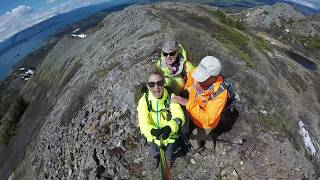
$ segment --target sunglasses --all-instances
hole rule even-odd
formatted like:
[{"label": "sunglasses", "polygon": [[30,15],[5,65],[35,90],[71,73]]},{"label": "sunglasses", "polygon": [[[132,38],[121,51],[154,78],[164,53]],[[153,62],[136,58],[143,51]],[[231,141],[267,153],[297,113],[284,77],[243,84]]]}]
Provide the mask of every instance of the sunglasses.
[{"label": "sunglasses", "polygon": [[174,51],[169,53],[163,52],[163,56],[165,56],[165,57],[169,55],[170,56],[174,56],[176,53],[176,51]]},{"label": "sunglasses", "polygon": [[160,86],[164,86],[164,80],[159,80],[161,81],[153,82],[147,82],[148,86],[151,87],[155,87],[155,85]]}]

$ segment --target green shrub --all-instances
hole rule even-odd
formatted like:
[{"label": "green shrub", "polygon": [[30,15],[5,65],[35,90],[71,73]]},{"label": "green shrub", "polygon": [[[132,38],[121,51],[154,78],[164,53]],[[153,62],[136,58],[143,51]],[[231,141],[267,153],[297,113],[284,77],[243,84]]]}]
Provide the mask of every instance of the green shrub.
[{"label": "green shrub", "polygon": [[223,11],[219,10],[216,11],[215,10],[213,14],[218,17],[219,21],[224,24],[235,28],[239,30],[244,31],[246,30],[246,27],[244,21],[241,21],[241,19],[236,19],[236,20],[231,17],[226,15]]},{"label": "green shrub", "polygon": [[8,144],[11,137],[15,134],[16,126],[28,105],[23,99],[21,96],[17,96],[6,113],[1,120],[0,131],[0,144]]},{"label": "green shrub", "polygon": [[250,67],[254,67],[254,64],[250,55],[249,46],[249,38],[241,33],[228,26],[225,26],[217,32],[212,35],[221,42],[222,42],[225,47],[235,56],[239,57],[245,61],[247,66]]},{"label": "green shrub", "polygon": [[293,24],[294,22],[294,20],[291,16],[287,22],[289,24]]},{"label": "green shrub", "polygon": [[301,35],[297,37],[297,40],[303,44],[307,49],[320,49],[320,37],[315,36],[311,36]]},{"label": "green shrub", "polygon": [[271,21],[270,25],[270,29],[275,30],[279,29],[279,27],[277,23],[273,20],[274,21]]},{"label": "green shrub", "polygon": [[260,37],[257,37],[255,41],[255,45],[258,50],[262,53],[266,55],[268,53],[265,51],[273,52],[273,51],[269,42]]},{"label": "green shrub", "polygon": [[290,122],[287,115],[285,114],[280,112],[280,113],[276,114],[278,113],[271,114],[266,116],[262,116],[260,117],[260,121],[265,128],[271,131],[276,132],[277,132],[284,135],[288,135],[289,131],[289,122]]}]

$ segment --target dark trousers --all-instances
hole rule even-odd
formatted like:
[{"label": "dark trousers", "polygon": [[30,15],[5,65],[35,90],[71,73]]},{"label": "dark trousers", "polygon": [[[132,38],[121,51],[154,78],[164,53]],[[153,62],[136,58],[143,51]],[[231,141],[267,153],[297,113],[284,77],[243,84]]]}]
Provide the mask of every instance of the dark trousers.
[{"label": "dark trousers", "polygon": [[[165,155],[168,161],[174,161],[174,158],[173,153],[175,149],[176,145],[176,143],[170,143],[164,148],[165,154]],[[150,142],[149,143],[151,150],[151,155],[154,159],[155,158],[158,156],[159,156],[159,149],[158,145],[154,144],[156,143]]]}]

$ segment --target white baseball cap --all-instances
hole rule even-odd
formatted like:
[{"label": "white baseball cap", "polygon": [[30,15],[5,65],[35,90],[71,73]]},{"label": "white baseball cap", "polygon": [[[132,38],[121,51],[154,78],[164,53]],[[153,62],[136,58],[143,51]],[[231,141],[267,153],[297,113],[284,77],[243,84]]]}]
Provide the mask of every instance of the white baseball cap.
[{"label": "white baseball cap", "polygon": [[192,74],[192,76],[196,81],[201,82],[205,81],[206,80],[211,76],[216,76],[220,74],[221,68],[221,64],[219,60],[216,57],[212,56],[205,56],[200,62],[196,69]]}]

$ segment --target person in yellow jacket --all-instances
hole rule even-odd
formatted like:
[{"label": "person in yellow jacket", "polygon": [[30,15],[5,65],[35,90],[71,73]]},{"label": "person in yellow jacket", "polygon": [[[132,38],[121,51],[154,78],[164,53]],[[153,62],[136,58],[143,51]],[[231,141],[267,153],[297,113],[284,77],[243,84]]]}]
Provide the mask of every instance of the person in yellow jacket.
[{"label": "person in yellow jacket", "polygon": [[177,95],[181,95],[180,94],[183,90],[185,83],[187,79],[187,75],[194,67],[187,59],[186,51],[185,50],[181,44],[178,44],[178,42],[174,40],[170,40],[168,41],[164,41],[164,42],[162,46],[161,58],[157,61],[157,66],[163,73],[165,77],[166,86],[170,88],[172,92],[173,92]]},{"label": "person in yellow jacket", "polygon": [[201,61],[197,67],[191,72],[189,73],[187,82],[185,88],[189,93],[189,98],[187,99],[180,96],[176,96],[172,98],[172,101],[180,104],[186,107],[186,110],[193,123],[197,128],[198,132],[203,130],[207,136],[214,128],[216,128],[220,121],[222,113],[226,105],[228,98],[228,94],[227,89],[223,89],[220,85],[224,80],[220,73],[221,69],[221,65],[220,61],[216,58],[212,56],[205,56]]},{"label": "person in yellow jacket", "polygon": [[154,159],[153,167],[157,168],[159,164],[160,159],[159,152],[159,146],[164,147],[166,157],[169,162],[169,168],[171,168],[173,164],[174,159],[173,154],[175,147],[175,142],[178,137],[178,131],[183,125],[185,121],[184,113],[180,105],[171,101],[171,96],[175,95],[168,93],[164,86],[165,83],[163,74],[158,70],[153,70],[150,74],[147,83],[148,92],[144,93],[144,94],[139,101],[137,109],[138,113],[139,126],[141,132],[146,138],[151,148],[151,154]]}]

